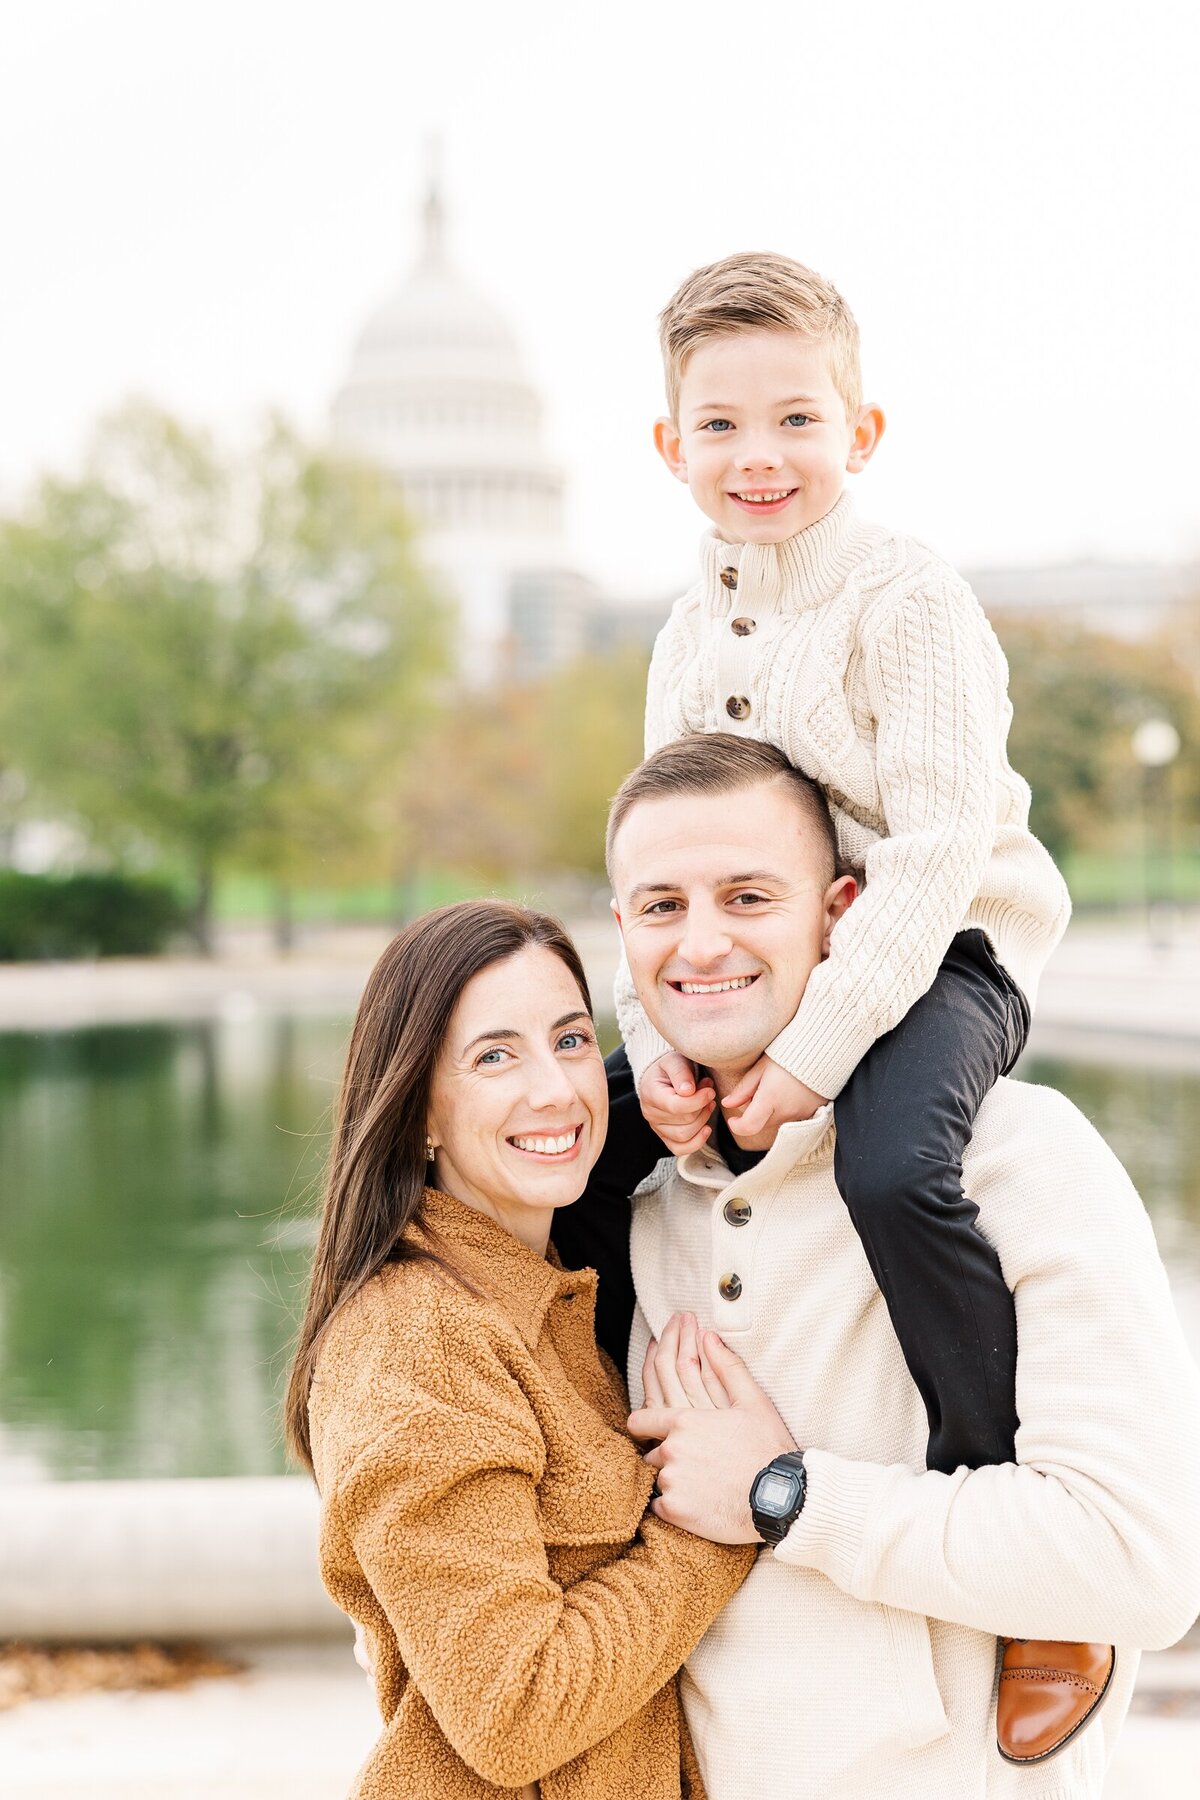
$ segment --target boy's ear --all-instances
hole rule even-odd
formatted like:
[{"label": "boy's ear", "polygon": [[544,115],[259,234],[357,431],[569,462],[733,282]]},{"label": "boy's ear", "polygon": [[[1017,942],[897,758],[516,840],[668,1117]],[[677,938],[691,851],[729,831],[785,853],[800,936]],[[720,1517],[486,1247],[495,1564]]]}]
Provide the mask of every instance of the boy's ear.
[{"label": "boy's ear", "polygon": [[861,471],[874,453],[886,427],[885,415],[879,405],[869,404],[860,408],[855,425],[853,438],[846,466],[848,472],[856,473]]},{"label": "boy's ear", "polygon": [[674,477],[686,485],[688,479],[686,460],[682,451],[682,442],[677,426],[669,417],[663,416],[654,422],[654,444],[660,456]]}]

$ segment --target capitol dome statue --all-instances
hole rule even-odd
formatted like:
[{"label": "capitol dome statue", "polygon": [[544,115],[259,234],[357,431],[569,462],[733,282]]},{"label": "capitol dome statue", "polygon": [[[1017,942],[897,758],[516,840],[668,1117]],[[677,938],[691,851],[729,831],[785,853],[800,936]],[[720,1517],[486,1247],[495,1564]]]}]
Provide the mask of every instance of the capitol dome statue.
[{"label": "capitol dome statue", "polygon": [[422,534],[422,550],[429,563],[444,576],[459,605],[459,668],[471,680],[487,680],[503,666],[512,631],[511,610],[513,588],[564,569],[562,473],[546,458],[541,441],[541,402],[522,365],[517,343],[505,319],[457,273],[446,255],[443,206],[436,182],[431,181],[424,206],[422,251],[406,282],[367,321],[353,352],[349,371],[332,405],[332,431],[335,442],[390,469]]}]

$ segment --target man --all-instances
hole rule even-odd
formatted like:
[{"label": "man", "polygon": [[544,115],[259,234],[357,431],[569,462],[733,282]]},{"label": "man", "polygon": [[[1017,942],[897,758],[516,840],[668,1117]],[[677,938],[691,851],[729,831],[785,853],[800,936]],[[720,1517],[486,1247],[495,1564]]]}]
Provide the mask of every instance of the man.
[{"label": "man", "polygon": [[[924,1469],[927,1420],[872,1273],[834,1182],[831,1109],[782,1128],[761,1157],[739,1148],[719,1105],[794,1011],[855,884],[837,873],[820,794],[766,744],[711,735],[668,745],[634,772],[615,799],[609,830],[610,871],[628,964],[643,1008],[666,1040],[711,1075],[717,1098],[710,1143],[657,1169],[633,1200],[631,1255],[637,1305],[629,1348],[632,1396],[639,1401],[646,1348],[660,1339],[631,1429],[654,1441],[661,1517],[719,1540],[769,1542],[750,1578],[688,1662],[683,1694],[711,1800],[741,1800],[778,1791],[865,1800],[1020,1794],[1065,1800],[1096,1794],[1133,1686],[1138,1649],[1174,1642],[1200,1610],[1200,1443],[1197,1386],[1144,1211],[1117,1161],[1075,1109],[1055,1092],[1002,1080],[984,1102],[962,1173],[1015,1297],[1019,1336],[1017,1462],[946,1474]],[[992,1745],[997,1634],[1116,1643],[1117,1663],[1097,1723],[1044,1765],[1011,1768]],[[615,1294],[605,1324],[611,1344],[620,1327],[621,1233],[619,1171],[624,1114],[617,1105],[610,1168],[555,1234],[566,1259],[598,1261]],[[1021,1685],[1054,1716],[1067,1684],[1038,1673],[1035,1641]],[[683,1312],[719,1332],[730,1353],[672,1317]],[[702,1404],[715,1375],[734,1398],[732,1407]],[[739,1357],[771,1398],[768,1406],[741,1386]]]}]

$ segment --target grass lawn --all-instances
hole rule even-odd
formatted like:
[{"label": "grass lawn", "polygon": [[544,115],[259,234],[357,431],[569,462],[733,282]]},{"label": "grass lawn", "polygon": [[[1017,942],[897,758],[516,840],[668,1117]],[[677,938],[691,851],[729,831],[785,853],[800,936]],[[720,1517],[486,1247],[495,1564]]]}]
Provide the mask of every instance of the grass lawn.
[{"label": "grass lawn", "polygon": [[[486,893],[555,907],[549,891],[556,885],[553,872],[546,878],[544,895],[523,881],[487,882],[448,870],[423,873],[402,893],[386,882],[297,890],[292,897],[292,913],[297,924],[390,924],[437,906]],[[1148,885],[1154,901],[1200,902],[1200,850],[1188,849],[1170,858],[1155,856],[1148,870],[1143,852],[1078,852],[1067,857],[1063,870],[1076,908],[1137,909],[1145,906]],[[234,875],[220,881],[217,898],[217,916],[222,923],[268,923],[274,918],[275,888],[263,878]]]}]

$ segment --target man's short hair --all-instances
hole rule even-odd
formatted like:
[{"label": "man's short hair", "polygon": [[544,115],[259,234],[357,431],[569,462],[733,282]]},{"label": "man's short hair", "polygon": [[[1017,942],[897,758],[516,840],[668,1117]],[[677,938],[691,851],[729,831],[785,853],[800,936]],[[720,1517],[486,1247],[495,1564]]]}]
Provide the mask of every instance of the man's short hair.
[{"label": "man's short hair", "polygon": [[823,790],[770,743],[725,733],[689,735],[663,746],[634,769],[621,786],[610,805],[606,836],[606,864],[611,880],[615,839],[626,817],[640,801],[682,795],[727,794],[776,780],[785,782],[822,851],[825,864],[825,881],[828,886],[842,871],[833,823]]},{"label": "man's short hair", "polygon": [[830,375],[852,421],[863,404],[858,327],[849,307],[831,283],[809,267],[777,253],[740,253],[696,270],[686,278],[658,317],[669,413],[677,424],[680,381],[690,353],[709,339],[760,329],[789,329],[828,345]]}]

